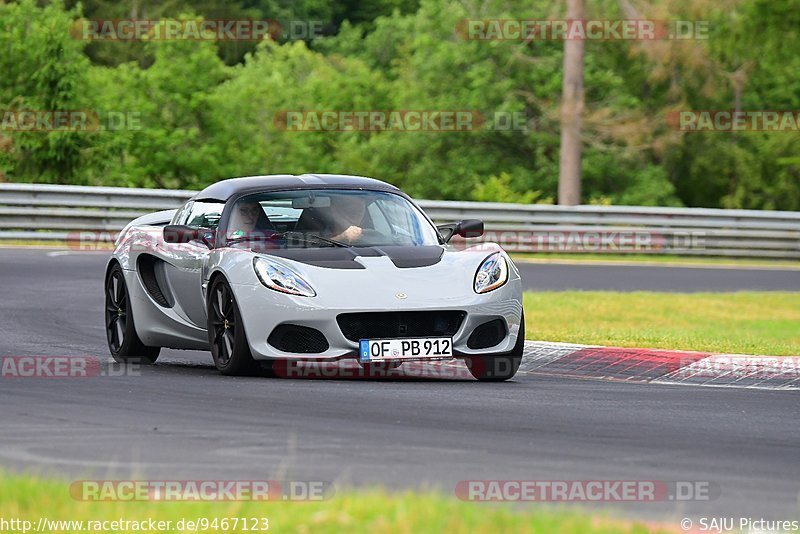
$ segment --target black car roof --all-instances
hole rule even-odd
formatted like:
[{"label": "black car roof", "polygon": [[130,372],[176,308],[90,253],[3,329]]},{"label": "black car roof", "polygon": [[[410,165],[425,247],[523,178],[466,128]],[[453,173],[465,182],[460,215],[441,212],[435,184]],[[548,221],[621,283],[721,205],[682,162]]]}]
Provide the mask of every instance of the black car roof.
[{"label": "black car roof", "polygon": [[305,174],[301,175],[272,175],[243,177],[224,180],[215,183],[205,188],[194,196],[192,200],[201,201],[226,201],[232,197],[245,193],[276,190],[338,188],[355,189],[361,189],[398,192],[398,188],[388,183],[375,179],[357,176],[322,174]]}]

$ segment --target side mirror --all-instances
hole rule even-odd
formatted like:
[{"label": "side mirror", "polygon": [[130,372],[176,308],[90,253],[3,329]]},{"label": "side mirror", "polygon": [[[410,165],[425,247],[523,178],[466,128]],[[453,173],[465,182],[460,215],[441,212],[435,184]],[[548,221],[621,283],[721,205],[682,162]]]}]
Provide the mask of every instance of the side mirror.
[{"label": "side mirror", "polygon": [[474,238],[482,236],[484,233],[484,225],[483,221],[475,219],[461,220],[456,226],[453,234],[466,238]]},{"label": "side mirror", "polygon": [[468,219],[454,223],[437,226],[437,227],[443,235],[445,242],[449,242],[452,237],[456,235],[466,238],[474,238],[482,236],[484,233],[484,225],[483,221],[475,219]]},{"label": "side mirror", "polygon": [[163,234],[165,243],[178,244],[188,243],[199,238],[201,229],[184,225],[168,225],[164,227]]}]

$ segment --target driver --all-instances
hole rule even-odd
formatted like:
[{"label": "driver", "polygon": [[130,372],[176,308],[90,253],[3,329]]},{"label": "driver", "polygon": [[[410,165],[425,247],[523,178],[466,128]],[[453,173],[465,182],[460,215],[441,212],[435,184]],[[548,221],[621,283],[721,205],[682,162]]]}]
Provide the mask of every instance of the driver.
[{"label": "driver", "polygon": [[352,243],[359,240],[363,234],[364,219],[366,212],[367,204],[366,200],[359,195],[342,194],[331,196],[331,211],[333,226],[326,229],[330,239]]}]

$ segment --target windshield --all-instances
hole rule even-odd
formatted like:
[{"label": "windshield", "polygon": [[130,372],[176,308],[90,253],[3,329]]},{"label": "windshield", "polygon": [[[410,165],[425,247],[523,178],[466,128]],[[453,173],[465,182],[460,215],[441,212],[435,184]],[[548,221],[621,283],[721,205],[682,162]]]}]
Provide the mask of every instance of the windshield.
[{"label": "windshield", "polygon": [[405,198],[396,194],[376,191],[323,189],[272,192],[249,195],[237,201],[233,207],[226,234],[228,241],[248,242],[255,240],[267,240],[276,242],[276,246],[312,248],[338,246],[426,246],[439,244],[438,232],[416,207]]}]

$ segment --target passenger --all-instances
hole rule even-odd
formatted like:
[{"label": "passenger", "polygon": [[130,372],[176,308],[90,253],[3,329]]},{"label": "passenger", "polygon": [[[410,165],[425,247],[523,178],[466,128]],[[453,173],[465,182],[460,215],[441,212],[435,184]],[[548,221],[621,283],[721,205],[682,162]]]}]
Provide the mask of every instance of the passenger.
[{"label": "passenger", "polygon": [[260,229],[258,227],[259,220],[264,214],[263,209],[258,202],[252,202],[245,201],[237,203],[234,209],[229,226],[228,239],[250,236]]}]

